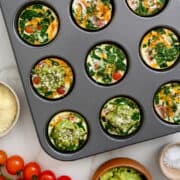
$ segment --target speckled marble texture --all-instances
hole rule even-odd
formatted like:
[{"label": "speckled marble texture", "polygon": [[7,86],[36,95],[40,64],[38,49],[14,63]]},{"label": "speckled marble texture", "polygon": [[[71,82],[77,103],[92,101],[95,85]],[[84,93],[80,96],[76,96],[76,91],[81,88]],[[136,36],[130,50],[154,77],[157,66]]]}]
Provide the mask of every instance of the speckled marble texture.
[{"label": "speckled marble texture", "polygon": [[110,152],[98,155],[77,161],[71,162],[63,162],[53,159],[44,152],[40,145],[38,141],[30,112],[27,103],[22,86],[17,69],[14,56],[10,44],[7,33],[1,13],[0,14],[0,77],[0,81],[6,82],[14,88],[18,95],[20,100],[21,107],[21,111],[20,118],[17,124],[13,130],[6,136],[0,139],[0,149],[4,149],[9,155],[16,154],[23,156],[26,162],[31,161],[36,161],[42,165],[42,169],[50,169],[54,171],[58,176],[60,175],[67,174],[71,176],[73,180],[90,180],[93,173],[98,166],[105,161],[115,157],[126,157],[133,158],[139,161],[145,165],[149,169],[152,174],[154,180],[167,180],[162,174],[159,168],[158,163],[158,154],[163,145],[169,143],[176,142],[180,141],[180,134],[176,134],[150,141],[138,144]]}]

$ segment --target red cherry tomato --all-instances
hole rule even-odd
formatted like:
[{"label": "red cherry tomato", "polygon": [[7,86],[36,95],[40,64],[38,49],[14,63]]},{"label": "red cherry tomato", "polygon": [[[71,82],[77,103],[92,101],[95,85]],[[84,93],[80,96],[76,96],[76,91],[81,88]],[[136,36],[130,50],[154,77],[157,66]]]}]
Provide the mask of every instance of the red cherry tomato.
[{"label": "red cherry tomato", "polygon": [[56,180],[72,180],[71,177],[64,175],[65,176],[61,176]]},{"label": "red cherry tomato", "polygon": [[41,80],[40,77],[37,76],[33,78],[33,83],[37,85],[40,84]]},{"label": "red cherry tomato", "polygon": [[26,164],[23,171],[23,179],[27,180],[38,179],[40,175],[41,171],[41,169],[39,165],[35,162],[31,162],[27,164]]},{"label": "red cherry tomato", "polygon": [[5,165],[7,160],[7,156],[6,152],[5,152],[1,150],[0,151],[0,166],[4,166]]},{"label": "red cherry tomato", "polygon": [[65,92],[65,91],[64,87],[59,87],[57,90],[58,93],[60,94],[64,94]]},{"label": "red cherry tomato", "polygon": [[26,26],[24,30],[26,30],[24,31],[30,34],[32,34],[34,32],[32,27],[28,26]]},{"label": "red cherry tomato", "polygon": [[56,176],[55,175],[52,171],[48,170],[43,171],[40,175],[39,180],[56,180]]},{"label": "red cherry tomato", "polygon": [[122,76],[119,72],[115,72],[115,74],[114,72],[112,76],[113,78],[113,79],[118,81],[119,80],[123,77]]},{"label": "red cherry tomato", "polygon": [[0,180],[6,180],[5,177],[1,175],[0,178]]},{"label": "red cherry tomato", "polygon": [[7,159],[6,166],[6,168],[9,174],[14,175],[18,174],[23,170],[24,166],[24,160],[22,159],[23,158],[17,155],[14,155],[10,157]]}]

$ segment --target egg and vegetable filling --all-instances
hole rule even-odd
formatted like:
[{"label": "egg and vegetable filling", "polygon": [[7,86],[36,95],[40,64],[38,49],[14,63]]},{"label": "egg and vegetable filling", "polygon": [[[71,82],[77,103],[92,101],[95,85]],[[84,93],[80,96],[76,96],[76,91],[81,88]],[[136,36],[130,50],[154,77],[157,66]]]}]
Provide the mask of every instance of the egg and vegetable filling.
[{"label": "egg and vegetable filling", "polygon": [[109,24],[112,18],[113,10],[112,0],[73,0],[71,9],[73,18],[77,24],[77,25],[86,30],[92,30],[90,31],[98,30],[103,28]]},{"label": "egg and vegetable filling", "polygon": [[115,167],[117,168],[113,168],[107,171],[102,175],[100,176],[99,180],[146,180],[146,178],[139,172],[134,169],[127,167]]},{"label": "egg and vegetable filling", "polygon": [[86,63],[86,67],[88,75],[97,83],[101,84],[102,85],[111,85],[116,83],[120,81],[125,75],[126,74],[128,61],[125,52],[120,48],[116,45],[107,43],[103,43],[94,47],[90,52],[87,57]]},{"label": "egg and vegetable filling", "polygon": [[131,99],[126,97],[121,97],[121,96],[112,99],[105,103],[105,104],[101,111],[100,116],[100,121],[103,128],[107,133],[113,136],[121,137],[130,135],[136,132],[140,127],[142,123],[141,111],[139,107],[134,100]]},{"label": "egg and vegetable filling", "polygon": [[52,41],[56,36],[58,32],[59,26],[59,20],[56,13],[51,8],[46,5],[38,3],[33,4],[25,7],[20,14],[18,18],[18,32],[20,37],[26,42],[32,45],[41,46],[39,45],[44,45]]},{"label": "egg and vegetable filling", "polygon": [[63,97],[69,93],[73,85],[74,79],[74,77],[72,69],[69,64],[63,60],[56,58],[51,58],[49,57],[38,62],[34,67],[31,72],[31,81],[34,88],[37,93],[41,96],[45,98],[50,100],[62,98]]},{"label": "egg and vegetable filling", "polygon": [[63,112],[59,113],[53,117],[49,124],[48,129],[48,135],[49,139],[53,145],[56,149],[62,152],[73,152],[78,150],[82,148],[86,142],[88,138],[88,127],[86,122],[84,118],[79,114],[74,112],[70,112],[66,111],[67,112]]},{"label": "egg and vegetable filling", "polygon": [[146,65],[153,69],[158,70],[165,70],[171,67],[179,60],[180,54],[180,45],[179,38],[176,34],[176,33],[171,30],[167,28],[160,27],[152,30],[146,34],[141,42],[140,49],[140,51],[142,58]]},{"label": "egg and vegetable filling", "polygon": [[161,86],[155,95],[154,100],[154,107],[156,112],[162,120],[174,124],[180,124],[180,82],[171,82],[173,83],[168,83],[164,85]]},{"label": "egg and vegetable filling", "polygon": [[146,17],[148,16],[152,16],[157,14],[163,10],[168,2],[168,0],[126,0],[128,5],[131,10],[137,14],[137,15]]}]

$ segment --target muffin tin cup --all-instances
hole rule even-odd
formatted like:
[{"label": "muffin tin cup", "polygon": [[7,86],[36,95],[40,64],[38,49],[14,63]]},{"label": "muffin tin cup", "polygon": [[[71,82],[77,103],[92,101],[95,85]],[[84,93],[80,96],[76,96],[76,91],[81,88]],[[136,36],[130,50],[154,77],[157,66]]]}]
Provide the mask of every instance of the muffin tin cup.
[{"label": "muffin tin cup", "polygon": [[[83,115],[76,111],[71,110],[67,109],[69,110],[63,110],[60,112],[58,112],[51,117],[48,122],[46,126],[47,126],[46,133],[46,138],[47,138],[50,145],[51,146],[53,146],[55,150],[56,150],[63,154],[73,154],[81,150],[88,142],[89,137],[91,132],[90,131],[89,125],[87,120]],[[54,117],[61,113],[65,113],[63,112],[70,112],[75,114],[81,116],[81,119],[82,117],[86,125],[87,129],[87,135],[86,139],[81,147],[73,151],[59,151],[57,147],[54,145],[53,144],[49,137],[49,131],[48,133],[49,129],[49,126],[51,122]]]},{"label": "muffin tin cup", "polygon": [[[122,82],[120,81],[123,81],[127,74],[129,69],[129,66],[130,62],[128,54],[125,48],[121,45],[116,42],[110,41],[105,41],[97,43],[88,50],[84,63],[84,67],[87,74],[87,75],[91,81],[92,81],[96,84],[100,86],[102,86],[107,87],[107,88],[118,84]],[[108,44],[116,47],[120,49],[124,54],[126,58],[126,69],[121,79],[116,81],[117,82],[107,84],[103,83],[101,83],[97,81],[93,78],[90,75],[88,71],[87,65],[87,61],[88,57],[93,50],[96,49],[97,46],[100,46],[104,44]]]},{"label": "muffin tin cup", "polygon": [[[30,81],[32,88],[38,97],[39,97],[45,100],[50,101],[57,101],[61,99],[66,98],[66,96],[68,96],[72,91],[74,87],[75,81],[75,74],[74,70],[71,65],[68,61],[60,57],[54,56],[47,56],[49,57],[44,57],[39,60],[35,63],[31,69],[30,76]],[[72,73],[72,82],[70,87],[67,92],[67,93],[62,96],[58,98],[48,98],[44,96],[37,92],[36,88],[33,86],[32,77],[33,77],[32,73],[33,69],[37,66],[37,64],[47,59],[50,58],[62,61],[65,63],[66,63],[66,64],[71,71]]]},{"label": "muffin tin cup", "polygon": [[151,18],[151,17],[159,15],[161,12],[162,14],[162,10],[163,12],[168,5],[169,1],[170,0],[167,0],[167,1],[163,7],[161,9],[154,13],[146,15],[142,15],[137,13],[136,11],[131,8],[128,2],[128,0],[125,0],[128,7],[131,12],[140,17],[147,18]]},{"label": "muffin tin cup", "polygon": [[[61,31],[56,38],[46,46],[36,47],[32,47],[24,43],[19,37],[16,30],[16,17],[23,5],[30,2],[25,0],[13,1],[13,2],[2,0],[0,3],[6,23],[8,31],[25,91],[28,101],[39,140],[43,148],[48,154],[57,159],[66,161],[75,160],[119,148],[129,145],[163,136],[180,131],[180,126],[171,125],[161,121],[154,111],[153,104],[153,98],[155,93],[161,84],[171,81],[179,79],[180,62],[170,70],[162,72],[153,71],[144,65],[139,54],[139,43],[145,32],[154,27],[164,25],[180,29],[180,24],[177,23],[177,19],[180,19],[180,15],[177,10],[180,5],[179,0],[175,0],[168,3],[165,11],[152,18],[144,18],[134,15],[129,9],[125,1],[114,0],[115,10],[113,19],[107,27],[97,32],[91,32],[83,31],[74,24],[69,11],[71,1],[63,0],[46,0],[45,3],[52,5],[60,18],[61,22]],[[68,60],[74,70],[75,76],[75,83],[72,92],[64,98],[56,101],[48,101],[41,98],[36,94],[31,85],[30,80],[30,73],[33,66],[38,60],[50,56],[61,57]],[[84,65],[86,58],[89,49],[100,42],[108,42],[106,41],[116,42],[124,47],[127,53],[129,61],[128,71],[123,81],[115,85],[107,87],[97,85],[87,75]],[[137,100],[143,111],[143,123],[139,131],[132,136],[124,139],[119,139],[108,136],[103,130],[99,122],[99,114],[102,106],[109,98],[120,95],[124,95]],[[80,150],[74,153],[65,154],[58,151],[48,142],[47,135],[47,126],[52,114],[68,109],[81,113],[86,118],[89,126],[90,132],[87,144]]]},{"label": "muffin tin cup", "polygon": [[[119,96],[115,96],[110,98],[104,102],[104,103],[101,108],[99,115],[99,122],[101,126],[101,127],[106,135],[114,139],[119,139],[120,141],[120,139],[124,140],[132,137],[141,130],[141,126],[142,127],[144,122],[143,109],[137,100],[132,97],[125,95],[117,95]],[[101,113],[105,105],[107,105],[107,103],[114,99],[116,99],[117,98],[125,98],[129,100],[135,104],[133,105],[136,105],[140,113],[140,124],[136,130],[131,133],[127,135],[114,135],[110,134],[108,131],[107,132],[103,126],[101,120],[100,122],[101,117]]]},{"label": "muffin tin cup", "polygon": [[174,80],[172,81],[166,82],[160,85],[155,94],[154,93],[153,102],[153,107],[154,111],[159,118],[162,122],[172,126],[177,126],[180,124],[173,123],[166,120],[161,117],[158,113],[155,107],[155,102],[154,104],[155,97],[158,93],[161,88],[169,84],[177,83],[180,84],[180,81],[178,80]]},{"label": "muffin tin cup", "polygon": [[100,31],[106,28],[110,25],[113,19],[115,11],[115,5],[114,0],[110,0],[111,6],[112,4],[112,9],[111,18],[108,23],[104,26],[96,30],[87,29],[80,26],[76,21],[74,16],[73,15],[72,11],[72,7],[74,0],[71,0],[70,7],[69,9],[70,15],[72,19],[72,21],[73,21],[75,26],[78,26],[76,27],[82,30],[82,31],[91,32],[91,33]]},{"label": "muffin tin cup", "polygon": [[177,29],[173,27],[166,25],[159,25],[161,26],[157,26],[153,27],[146,32],[145,32],[140,41],[139,46],[139,54],[141,58],[141,60],[145,66],[153,71],[162,72],[160,73],[168,71],[174,68],[180,61],[180,53],[179,56],[173,64],[174,65],[172,65],[169,67],[162,69],[156,69],[149,66],[145,61],[142,56],[141,49],[141,45],[146,35],[152,31],[157,29],[160,28],[164,28],[172,31],[177,37],[179,42],[180,42],[180,36]]},{"label": "muffin tin cup", "polygon": [[[45,2],[41,0],[37,0],[37,1],[24,2],[21,6],[16,15],[15,16],[14,25],[16,32],[19,37],[25,44],[30,46],[33,47],[37,48],[46,46],[53,42],[59,34],[60,33],[61,21],[60,17],[59,17],[57,12],[54,7],[54,6],[49,3]],[[18,29],[18,23],[17,23],[20,16],[24,9],[29,6],[33,5],[34,4],[40,4],[45,6],[51,9],[57,17],[58,23],[58,28],[56,33],[54,37],[48,42],[43,44],[35,45],[37,44],[32,44],[24,40],[20,35]]]}]

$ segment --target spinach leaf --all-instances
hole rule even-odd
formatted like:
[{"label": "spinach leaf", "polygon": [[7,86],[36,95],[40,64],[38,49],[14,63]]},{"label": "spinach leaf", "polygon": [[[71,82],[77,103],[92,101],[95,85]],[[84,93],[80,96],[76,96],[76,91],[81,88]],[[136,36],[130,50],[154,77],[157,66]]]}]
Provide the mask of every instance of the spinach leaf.
[{"label": "spinach leaf", "polygon": [[25,20],[31,20],[36,17],[39,17],[38,13],[36,11],[32,10],[27,10],[23,12],[20,17]]},{"label": "spinach leaf", "polygon": [[33,9],[42,9],[43,7],[43,5],[39,4],[33,4]]},{"label": "spinach leaf", "polygon": [[86,27],[87,29],[92,30],[96,30],[97,29],[94,25],[90,20],[87,20]]},{"label": "spinach leaf", "polygon": [[140,118],[140,113],[139,112],[135,112],[132,116],[131,118],[136,121],[137,120],[141,119]]},{"label": "spinach leaf", "polygon": [[154,101],[156,105],[159,104],[160,99],[159,96],[160,95],[155,95],[154,100]]},{"label": "spinach leaf", "polygon": [[117,70],[126,71],[126,67],[127,68],[123,61],[120,59],[118,59],[116,63],[116,68]]}]

